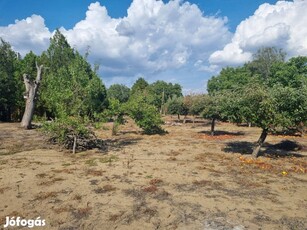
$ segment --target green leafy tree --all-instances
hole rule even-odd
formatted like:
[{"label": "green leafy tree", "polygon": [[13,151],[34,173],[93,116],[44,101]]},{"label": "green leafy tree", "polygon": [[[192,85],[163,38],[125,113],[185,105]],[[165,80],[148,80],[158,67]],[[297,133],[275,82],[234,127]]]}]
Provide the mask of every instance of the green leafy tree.
[{"label": "green leafy tree", "polygon": [[146,97],[144,95],[140,94],[136,95],[136,93],[125,105],[125,106],[124,110],[127,111],[128,115],[133,119],[140,128],[142,128],[145,134],[158,134],[166,132],[162,129],[161,125],[164,123],[156,107],[152,105],[148,104]]},{"label": "green leafy tree", "polygon": [[[257,157],[261,147],[265,140],[269,132],[273,132],[277,130],[297,129],[298,125],[306,123],[306,109],[307,61],[307,57],[294,57],[285,63],[285,54],[282,50],[272,47],[260,49],[254,56],[253,61],[246,64],[242,67],[223,69],[219,75],[211,79],[208,84],[208,91],[211,96],[215,96],[208,101],[209,105],[205,107],[204,113],[207,117],[212,119],[218,115],[219,119],[227,119],[234,122],[247,122],[261,128],[262,132],[255,148],[253,152],[253,156]],[[217,95],[225,95],[219,98],[213,98]]]},{"label": "green leafy tree", "polygon": [[[51,39],[50,40],[50,45],[46,52],[45,51],[43,55],[43,59],[45,58],[47,62],[49,68],[51,72],[56,72],[60,69],[64,67],[68,67],[70,63],[74,60],[76,53],[71,47],[68,42],[64,35],[57,29],[55,33]],[[44,62],[43,64],[47,66]]]},{"label": "green leafy tree", "polygon": [[220,91],[227,90],[232,90],[247,84],[250,80],[252,76],[252,73],[247,65],[242,66],[244,67],[240,67],[232,68],[234,67],[229,67],[222,69],[219,75],[215,76],[212,77],[208,82],[207,86],[207,90],[210,95]]},{"label": "green leafy tree", "polygon": [[169,83],[160,80],[153,83],[148,86],[148,94],[150,94],[151,101],[149,103],[155,106],[159,109],[160,109],[161,114],[163,111],[164,105],[168,99],[174,96],[179,97],[183,96],[182,95],[182,89],[180,85],[176,84]]},{"label": "green leafy tree", "polygon": [[66,39],[58,30],[51,40],[50,46],[47,51],[43,54],[41,59],[46,63],[45,65],[49,67],[46,72],[46,76],[43,78],[42,85],[41,105],[42,105],[50,116],[54,117],[77,116],[86,116],[93,117],[94,113],[101,112],[105,106],[106,90],[101,80],[91,68],[90,64],[77,52],[72,49],[66,40]]},{"label": "green leafy tree", "polygon": [[182,97],[173,96],[172,98],[169,98],[165,105],[167,113],[173,115],[177,115],[178,117],[179,122],[180,120],[180,115],[185,115],[185,117],[188,113],[188,109],[185,105],[184,102],[184,98]]},{"label": "green leafy tree", "polygon": [[[232,104],[234,109],[227,111],[228,117],[232,120],[243,122],[250,121],[256,126],[261,128],[262,132],[252,153],[253,157],[258,157],[261,148],[268,134],[277,130],[288,130],[298,126],[302,122],[306,122],[307,118],[306,114],[307,112],[307,96],[306,85],[303,85],[299,88],[292,88],[287,86],[285,87],[279,84],[269,87],[259,83],[257,84],[247,85],[238,90],[235,94],[232,95],[232,100],[236,102]],[[231,97],[229,94],[227,98]]]},{"label": "green leafy tree", "polygon": [[258,50],[253,56],[253,60],[250,64],[249,62],[249,67],[253,73],[253,76],[257,74],[261,76],[264,81],[265,79],[265,81],[269,79],[272,73],[272,69],[273,65],[277,63],[283,62],[285,61],[286,53],[281,49],[279,49],[275,47],[263,47]]},{"label": "green leafy tree", "polygon": [[266,84],[270,87],[271,87],[277,84],[280,84],[284,86],[287,86],[296,88],[301,86],[307,79],[307,57],[304,57],[300,56],[298,57],[294,57],[289,60],[290,61],[284,62],[277,62],[273,64],[272,64],[270,77],[267,81]]},{"label": "green leafy tree", "polygon": [[183,101],[184,105],[188,110],[188,114],[192,115],[193,117],[193,125],[195,121],[195,116],[199,116],[205,108],[206,104],[206,99],[207,95],[201,94],[195,95],[189,95],[185,96]]},{"label": "green leafy tree", "polygon": [[112,84],[107,91],[107,94],[108,98],[112,99],[116,99],[121,103],[127,102],[129,100],[130,94],[130,88],[124,85],[120,84]]},{"label": "green leafy tree", "polygon": [[13,51],[9,43],[5,42],[4,40],[0,38],[0,120],[5,121],[11,121],[14,116],[20,117],[21,112],[23,104],[23,99],[22,95],[23,87],[21,77],[19,77],[19,55]]},{"label": "green leafy tree", "polygon": [[203,101],[204,105],[204,109],[202,112],[202,116],[206,119],[210,119],[211,121],[211,135],[214,136],[215,132],[215,126],[216,120],[225,120],[226,118],[226,106],[229,102],[227,91],[221,91],[221,92],[206,96]]},{"label": "green leafy tree", "polygon": [[[84,57],[79,54],[78,52],[71,48],[65,37],[57,30],[54,36],[51,38],[48,50],[41,55],[40,60],[47,68],[41,86],[41,93],[39,101],[40,111],[44,111],[48,117],[55,119],[50,125],[46,124],[46,128],[49,132],[58,142],[63,144],[68,148],[72,148],[74,152],[79,147],[85,143],[93,143],[85,145],[89,147],[95,142],[97,144],[93,135],[88,126],[89,120],[94,120],[97,114],[101,113],[106,106],[106,90],[104,85],[101,80]],[[89,138],[89,142],[84,140]]]},{"label": "green leafy tree", "polygon": [[133,95],[141,93],[145,93],[145,91],[148,85],[149,85],[147,81],[143,78],[138,78],[136,82],[134,84],[131,89],[131,95]]},{"label": "green leafy tree", "polygon": [[112,98],[110,99],[109,100],[109,104],[107,109],[103,111],[103,116],[108,119],[113,121],[112,131],[112,135],[116,135],[118,130],[119,125],[124,124],[124,118],[125,112],[124,105],[117,99]]}]

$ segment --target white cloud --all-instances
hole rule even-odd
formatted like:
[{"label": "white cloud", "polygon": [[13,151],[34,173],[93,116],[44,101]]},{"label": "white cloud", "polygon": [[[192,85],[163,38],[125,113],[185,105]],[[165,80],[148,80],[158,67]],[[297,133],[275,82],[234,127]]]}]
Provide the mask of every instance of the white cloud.
[{"label": "white cloud", "polygon": [[31,50],[37,53],[41,53],[49,44],[49,40],[51,36],[51,33],[44,23],[44,19],[40,16],[36,15],[32,15],[32,16],[25,19],[18,21],[16,19],[15,24],[8,25],[7,27],[0,27],[0,35],[4,40],[9,41],[13,49],[17,51],[23,56]]},{"label": "white cloud", "polygon": [[306,11],[307,7],[307,1],[301,0],[294,0],[293,2],[285,1],[279,1],[274,6],[267,3],[263,4],[256,10],[254,14],[239,24],[233,37],[231,42],[226,45],[223,49],[215,52],[210,56],[209,60],[211,64],[228,65],[232,65],[241,64],[251,59],[253,53],[261,47],[270,46],[275,46],[279,48],[283,48],[288,54],[289,56],[302,55],[307,55],[307,29],[306,25],[307,17]]},{"label": "white cloud", "polygon": [[231,38],[231,34],[226,27],[227,19],[223,18],[209,17],[204,16],[197,6],[189,3],[183,3],[179,0],[171,1],[167,3],[163,3],[163,1],[149,0],[134,0],[129,8],[127,12],[127,17],[116,19],[111,18],[108,14],[106,8],[98,3],[91,4],[86,14],[86,18],[80,22],[76,24],[74,28],[67,30],[62,29],[62,31],[67,37],[69,42],[80,50],[85,50],[90,46],[91,59],[100,62],[106,75],[121,76],[119,75],[134,76],[141,73],[146,75],[150,75],[171,69],[178,69],[195,62],[199,59],[207,60],[210,54],[217,49],[222,47]]},{"label": "white cloud", "polygon": [[[279,1],[275,5],[263,4],[256,10],[254,14],[239,24],[234,34],[228,31],[227,19],[216,16],[205,16],[196,5],[180,0],[174,0],[167,3],[155,0],[134,0],[127,11],[127,16],[123,18],[113,18],[109,16],[107,9],[98,2],[90,4],[86,13],[86,17],[70,29],[61,28],[62,33],[66,36],[70,44],[82,53],[90,49],[90,62],[100,64],[101,74],[105,82],[110,83],[117,82],[131,84],[137,76],[144,76],[150,81],[157,79],[169,80],[174,78],[181,84],[189,88],[204,88],[200,83],[226,65],[239,65],[251,59],[253,53],[259,48],[265,46],[277,46],[284,49],[290,56],[299,55],[307,55],[307,28],[305,24],[307,20],[307,1],[302,0],[286,1]],[[46,27],[43,17],[36,15],[32,16],[5,27],[0,27],[0,37],[9,42],[15,50],[24,55],[31,50],[38,54],[49,47],[49,40],[53,32]]]},{"label": "white cloud", "polygon": [[[145,76],[150,81],[159,77],[167,81],[175,77],[183,85],[185,80],[191,80],[189,76],[177,76],[182,72],[189,74],[193,72],[191,76],[195,77],[199,73],[203,79],[204,71],[212,72],[215,67],[209,67],[208,59],[211,53],[218,49],[223,48],[226,43],[230,41],[232,36],[227,27],[227,18],[211,16],[205,16],[196,5],[180,0],[174,0],[167,3],[155,0],[134,0],[127,11],[127,16],[123,18],[113,18],[109,16],[107,9],[98,2],[90,4],[86,13],[86,17],[70,29],[60,28],[61,32],[66,36],[71,46],[83,53],[89,49],[90,53],[89,59],[93,63],[100,64],[100,70],[105,82],[112,83],[117,80],[130,84],[131,80],[138,76]],[[38,54],[49,47],[49,39],[54,32],[47,28],[41,16],[33,15],[6,27],[0,27],[0,36],[10,43],[14,49],[24,55],[31,50]],[[202,64],[195,68],[193,64],[202,59]]]}]

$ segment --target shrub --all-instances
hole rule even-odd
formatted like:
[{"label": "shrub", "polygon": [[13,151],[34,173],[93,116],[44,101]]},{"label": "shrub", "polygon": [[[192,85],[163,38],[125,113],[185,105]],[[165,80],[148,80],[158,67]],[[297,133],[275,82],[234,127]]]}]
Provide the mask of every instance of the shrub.
[{"label": "shrub", "polygon": [[134,96],[126,105],[125,111],[127,111],[129,115],[136,123],[140,128],[142,128],[145,134],[157,134],[165,132],[160,126],[164,123],[163,122],[159,113],[155,106],[151,105],[148,104],[145,97],[142,95],[137,95],[139,96]]},{"label": "shrub", "polygon": [[50,136],[52,142],[57,143],[62,145],[68,149],[72,149],[75,154],[75,149],[87,149],[95,147],[97,141],[93,133],[87,126],[87,121],[82,118],[78,117],[66,117],[64,118],[56,119],[55,121],[43,123],[42,129]]}]

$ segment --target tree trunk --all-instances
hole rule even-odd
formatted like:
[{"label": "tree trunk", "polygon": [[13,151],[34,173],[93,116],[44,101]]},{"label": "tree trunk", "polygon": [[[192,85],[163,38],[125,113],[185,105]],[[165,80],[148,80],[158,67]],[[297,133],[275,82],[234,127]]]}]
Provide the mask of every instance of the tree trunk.
[{"label": "tree trunk", "polygon": [[214,136],[215,124],[215,120],[217,119],[213,118],[211,122],[211,136]]},{"label": "tree trunk", "polygon": [[165,113],[164,110],[164,101],[165,93],[164,95],[164,90],[163,88],[162,97],[161,105],[160,112],[161,116],[163,113]]},{"label": "tree trunk", "polygon": [[23,74],[24,83],[26,88],[26,93],[25,91],[24,97],[26,100],[26,104],[25,109],[21,123],[21,127],[25,128],[26,129],[30,129],[35,107],[35,102],[37,98],[37,94],[42,75],[42,73],[43,65],[39,66],[38,66],[36,62],[37,74],[37,76],[35,81],[31,80],[28,75],[29,74]]},{"label": "tree trunk", "polygon": [[111,135],[114,136],[116,135],[116,125],[115,121],[113,121],[112,130],[112,131]]},{"label": "tree trunk", "polygon": [[193,115],[193,127],[195,123],[195,115]]},{"label": "tree trunk", "polygon": [[267,129],[263,129],[261,134],[257,142],[257,144],[253,151],[252,156],[255,158],[257,158],[259,155],[260,150],[267,136],[268,132],[268,130]]},{"label": "tree trunk", "polygon": [[77,153],[76,152],[77,140],[77,135],[72,136],[74,137],[73,148],[73,154]]},{"label": "tree trunk", "polygon": [[179,123],[180,121],[180,114],[177,114],[178,118]]}]

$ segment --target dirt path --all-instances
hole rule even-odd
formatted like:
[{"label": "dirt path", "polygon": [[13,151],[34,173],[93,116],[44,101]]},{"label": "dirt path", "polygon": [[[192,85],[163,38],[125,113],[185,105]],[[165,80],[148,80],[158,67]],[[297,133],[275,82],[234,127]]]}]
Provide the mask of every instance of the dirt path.
[{"label": "dirt path", "polygon": [[[169,133],[163,136],[155,135],[149,136],[141,135],[132,124],[127,124],[117,137],[110,137],[110,130],[97,132],[98,137],[108,140],[108,152],[93,150],[72,155],[53,146],[47,145],[42,135],[36,130],[25,131],[18,128],[18,124],[0,123],[0,229],[3,228],[6,216],[20,216],[28,219],[40,217],[46,220],[47,227],[41,229],[59,229],[63,230],[82,229],[233,229],[307,229],[307,166],[306,137],[269,136],[264,151],[267,156],[254,160],[249,158],[250,149],[260,133],[258,128],[239,127],[225,123],[217,124],[218,137],[211,138],[204,132],[210,128],[206,124],[165,126]],[[291,147],[286,151],[277,147],[286,146]]]}]

